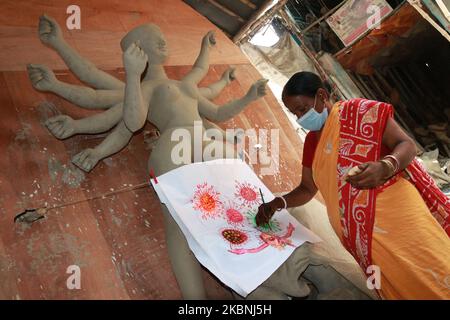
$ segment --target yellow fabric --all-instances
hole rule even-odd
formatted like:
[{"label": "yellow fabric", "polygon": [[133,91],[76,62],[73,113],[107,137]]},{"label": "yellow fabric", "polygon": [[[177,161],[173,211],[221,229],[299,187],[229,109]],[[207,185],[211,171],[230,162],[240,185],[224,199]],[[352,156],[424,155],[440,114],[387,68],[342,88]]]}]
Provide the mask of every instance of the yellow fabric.
[{"label": "yellow fabric", "polygon": [[[404,178],[400,179],[377,196],[376,203],[375,224],[372,242],[372,263],[380,267],[381,275],[381,296],[386,299],[450,299],[450,239],[438,223],[432,216],[417,190],[411,183]],[[338,115],[338,106],[334,105],[321,134],[315,154],[313,165],[313,178],[325,201],[331,225],[342,241],[342,232],[338,204],[338,192],[336,168],[337,164],[340,126]]]}]

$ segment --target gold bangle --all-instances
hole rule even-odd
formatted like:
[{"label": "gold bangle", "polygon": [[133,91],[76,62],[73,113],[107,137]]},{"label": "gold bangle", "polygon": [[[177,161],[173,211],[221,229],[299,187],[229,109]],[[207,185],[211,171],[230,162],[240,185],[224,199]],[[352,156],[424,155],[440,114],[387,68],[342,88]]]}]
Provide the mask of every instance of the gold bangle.
[{"label": "gold bangle", "polygon": [[390,178],[395,172],[395,168],[391,161],[384,159],[382,159],[378,161],[382,163],[386,166],[387,166],[390,171],[387,176],[388,177],[383,177],[386,179]]},{"label": "gold bangle", "polygon": [[396,173],[400,168],[400,164],[398,158],[393,155],[388,155],[383,158],[384,159],[391,159],[394,163],[393,162],[394,169],[394,173]]}]

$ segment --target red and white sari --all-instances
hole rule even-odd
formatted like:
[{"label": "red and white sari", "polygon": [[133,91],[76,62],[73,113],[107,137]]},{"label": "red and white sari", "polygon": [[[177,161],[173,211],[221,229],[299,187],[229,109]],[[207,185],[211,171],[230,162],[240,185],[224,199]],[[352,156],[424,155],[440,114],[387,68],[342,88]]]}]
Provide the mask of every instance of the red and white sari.
[{"label": "red and white sari", "polygon": [[[391,104],[363,99],[351,99],[340,104],[339,115],[340,125],[339,148],[337,167],[339,206],[342,227],[343,243],[346,248],[359,263],[365,271],[372,263],[372,236],[374,225],[377,194],[395,182],[403,172],[398,173],[383,185],[377,188],[369,190],[360,190],[352,187],[349,183],[345,182],[343,178],[350,168],[366,162],[379,160],[381,151],[383,133],[388,119],[393,116],[393,108]],[[440,190],[418,160],[414,160],[404,171],[417,189],[434,217],[450,237],[450,201]]]}]

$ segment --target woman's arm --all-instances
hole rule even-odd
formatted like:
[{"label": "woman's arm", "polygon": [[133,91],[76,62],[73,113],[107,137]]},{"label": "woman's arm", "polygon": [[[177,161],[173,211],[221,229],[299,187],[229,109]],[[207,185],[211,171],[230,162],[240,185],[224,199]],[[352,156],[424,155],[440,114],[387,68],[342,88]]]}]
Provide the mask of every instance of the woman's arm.
[{"label": "woman's arm", "polygon": [[405,132],[398,124],[393,118],[389,118],[387,122],[382,141],[385,146],[390,150],[392,150],[391,155],[395,156],[399,161],[400,166],[399,171],[405,169],[414,159],[417,154],[416,146],[414,142]]},{"label": "woman's arm", "polygon": [[[390,150],[393,150],[391,154],[398,160],[399,166],[398,171],[405,169],[413,160],[417,152],[415,143],[403,130],[394,119],[389,118],[387,122],[382,141],[385,146]],[[360,164],[362,165],[358,166],[361,172],[355,175],[347,177],[347,181],[354,187],[360,189],[369,189],[374,188],[384,183],[393,174],[386,165],[379,161]],[[391,162],[395,167],[395,160],[388,158],[386,160]]]},{"label": "woman's arm", "polygon": [[[286,201],[288,207],[294,207],[301,206],[309,202],[316,194],[318,190],[313,180],[312,175],[312,169],[307,167],[303,167],[302,172],[302,180],[299,186],[289,193],[283,196]],[[275,199],[268,203],[262,205],[258,208],[258,212],[256,218],[256,222],[258,226],[268,223],[271,218],[277,209],[284,208],[284,203],[282,199],[277,196]]]},{"label": "woman's arm", "polygon": [[[286,201],[288,207],[295,207],[304,205],[308,202],[316,195],[318,190],[313,180],[312,175],[312,169],[307,167],[303,167],[302,172],[302,180],[299,186],[288,194],[283,196]],[[284,203],[281,198],[275,198],[274,203],[277,209],[284,208]]]}]

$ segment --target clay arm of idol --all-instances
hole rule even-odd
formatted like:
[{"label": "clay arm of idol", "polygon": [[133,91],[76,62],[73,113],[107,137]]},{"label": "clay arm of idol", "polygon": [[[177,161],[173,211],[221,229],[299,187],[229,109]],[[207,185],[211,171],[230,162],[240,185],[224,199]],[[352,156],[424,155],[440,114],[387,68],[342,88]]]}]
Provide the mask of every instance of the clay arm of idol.
[{"label": "clay arm of idol", "polygon": [[214,31],[210,31],[203,37],[202,41],[200,53],[195,62],[192,69],[183,79],[183,81],[189,82],[197,84],[205,77],[209,69],[209,58],[210,48],[216,44],[215,36]]},{"label": "clay arm of idol", "polygon": [[[199,88],[200,94],[205,98],[209,100],[215,99],[222,91],[226,86],[236,79],[235,74],[235,68],[228,68],[222,75],[221,79],[207,87],[203,87]],[[214,123],[208,119],[202,116],[203,123],[206,130],[213,129],[218,130],[224,134],[224,136],[227,136],[227,141],[234,144],[234,137],[230,140],[228,140],[228,137],[222,129]]]},{"label": "clay arm of idol", "polygon": [[216,98],[223,90],[226,86],[230,84],[232,81],[236,79],[235,74],[235,68],[228,68],[222,75],[221,79],[207,87],[203,87],[199,88],[199,91],[202,96],[210,100],[212,100]]},{"label": "clay arm of idol", "polygon": [[[397,123],[393,118],[388,118],[383,136],[382,143],[390,150],[392,155],[399,161],[399,167],[398,171],[405,169],[413,160],[417,153],[416,146],[414,142]],[[393,174],[386,165],[379,161],[369,162],[359,165],[360,173],[347,177],[347,181],[352,184],[355,188],[362,189],[370,189],[378,186],[382,184]],[[387,158],[395,166],[394,160]]]},{"label": "clay arm of idol", "polygon": [[[287,204],[287,208],[292,207],[296,207],[301,206],[309,202],[317,193],[318,189],[314,182],[312,175],[312,169],[307,167],[303,166],[302,173],[302,180],[299,186],[293,190],[289,193],[283,196]],[[269,222],[269,221],[277,209],[284,208],[284,203],[282,199],[277,197],[269,203],[263,204],[258,208],[258,212],[256,216],[256,222],[258,226],[264,225]]]},{"label": "clay arm of idol", "polygon": [[46,15],[44,15],[39,18],[39,26],[38,28],[39,36],[42,42],[56,50],[69,68],[80,80],[93,87],[99,89],[123,89],[125,85],[123,82],[107,73],[100,70],[93,64],[89,61],[81,56],[78,52],[68,45],[63,37],[61,29],[55,19]]},{"label": "clay arm of idol", "polygon": [[83,108],[90,109],[103,109],[108,108],[122,101],[124,96],[124,89],[108,90],[97,90],[87,87],[69,84],[58,80],[51,69],[44,65],[30,64],[26,66],[28,74],[34,88],[40,91],[54,93],[62,97],[72,103]]},{"label": "clay arm of idol", "polygon": [[124,104],[124,111],[123,115],[124,123],[131,132],[135,132],[142,128],[146,122],[151,93],[147,92],[144,96],[141,85],[141,74],[145,69],[148,61],[148,57],[145,53],[139,46],[139,41],[131,44],[123,54],[123,59],[126,75],[126,80]]},{"label": "clay arm of idol", "polygon": [[205,98],[201,96],[199,98],[199,113],[204,116],[213,121],[221,122],[230,119],[244,110],[247,105],[252,102],[262,97],[266,94],[266,85],[268,80],[264,79],[260,79],[251,86],[248,92],[245,96],[240,99],[234,100],[222,106],[218,106],[212,102]]},{"label": "clay arm of idol", "polygon": [[98,113],[92,116],[76,120],[72,119],[70,116],[64,115],[59,115],[49,118],[45,123],[48,130],[58,139],[64,139],[77,134],[95,134],[105,132],[109,130],[117,124],[122,119],[123,113],[123,103],[119,103],[104,112]]},{"label": "clay arm of idol", "polygon": [[91,171],[96,165],[99,161],[116,153],[123,149],[128,143],[133,135],[133,134],[125,125],[124,121],[120,121],[111,133],[97,146],[93,149],[89,148],[84,150],[76,155],[72,158],[72,162],[81,169],[87,172]]}]

